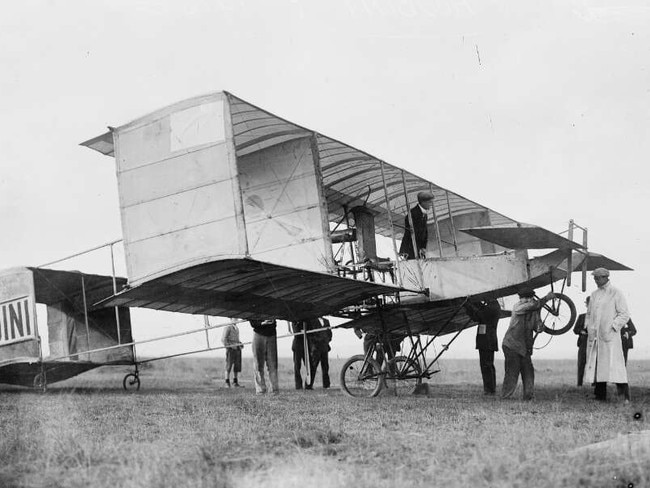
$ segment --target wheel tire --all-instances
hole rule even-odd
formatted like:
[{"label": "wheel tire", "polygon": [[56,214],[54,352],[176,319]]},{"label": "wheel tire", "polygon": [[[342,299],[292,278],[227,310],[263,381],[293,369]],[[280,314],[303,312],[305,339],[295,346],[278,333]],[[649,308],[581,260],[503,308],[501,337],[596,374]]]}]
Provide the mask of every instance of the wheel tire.
[{"label": "wheel tire", "polygon": [[124,390],[129,391],[139,391],[140,387],[140,383],[139,376],[134,373],[130,373],[124,376],[123,382],[123,386]]},{"label": "wheel tire", "polygon": [[576,319],[576,307],[570,298],[564,294],[556,293],[553,298],[542,300],[541,317],[544,324],[544,331],[551,335],[560,335],[570,330],[574,324]]},{"label": "wheel tire", "polygon": [[344,392],[353,397],[373,397],[378,395],[383,385],[381,370],[380,366],[374,359],[370,359],[366,362],[364,355],[355,355],[348,359],[341,368],[340,375],[340,385]]},{"label": "wheel tire", "polygon": [[42,373],[37,373],[34,378],[33,383],[33,387],[42,391],[45,391],[46,387],[46,385],[44,377]]},{"label": "wheel tire", "polygon": [[398,356],[388,362],[384,367],[384,379],[388,388],[395,392],[396,395],[411,395],[422,382],[422,375],[421,368],[417,362],[404,356]]}]

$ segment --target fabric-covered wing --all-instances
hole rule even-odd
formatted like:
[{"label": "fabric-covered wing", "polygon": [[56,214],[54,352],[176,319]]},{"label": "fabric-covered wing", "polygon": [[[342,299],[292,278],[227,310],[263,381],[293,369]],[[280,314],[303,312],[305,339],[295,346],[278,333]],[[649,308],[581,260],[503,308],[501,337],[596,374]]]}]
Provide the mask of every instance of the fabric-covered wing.
[{"label": "fabric-covered wing", "polygon": [[[634,269],[607,257],[603,255],[591,252],[589,252],[587,259],[587,271],[592,271],[597,268],[603,267],[611,271],[630,271]],[[581,271],[581,268],[579,269],[574,268],[574,271]]]},{"label": "fabric-covered wing", "polygon": [[579,244],[550,231],[540,227],[527,224],[521,224],[516,226],[496,227],[492,226],[488,227],[480,227],[464,229],[459,229],[463,232],[509,249],[549,249],[553,248],[562,249],[579,249],[584,247]]},{"label": "fabric-covered wing", "polygon": [[346,323],[340,326],[346,328],[361,328],[364,332],[377,333],[383,331],[405,336],[421,334],[430,335],[444,335],[468,328],[476,324],[467,314],[463,306],[465,299],[441,301],[417,305],[404,305],[382,309],[381,314],[373,313]]},{"label": "fabric-covered wing", "polygon": [[401,289],[392,285],[360,281],[317,272],[313,272],[246,259],[231,259],[202,264],[163,276],[124,291],[96,305],[138,307],[185,313],[224,316],[248,320],[273,318],[292,320],[315,317],[331,314],[351,304],[359,304],[364,300],[378,295],[395,293]]}]

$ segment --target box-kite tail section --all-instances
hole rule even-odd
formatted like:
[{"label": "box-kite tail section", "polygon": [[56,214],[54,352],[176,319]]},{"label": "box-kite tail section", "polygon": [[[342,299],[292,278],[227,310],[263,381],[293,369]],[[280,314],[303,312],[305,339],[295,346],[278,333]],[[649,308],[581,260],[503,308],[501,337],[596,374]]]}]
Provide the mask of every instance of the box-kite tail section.
[{"label": "box-kite tail section", "polygon": [[[119,322],[114,308],[89,310],[88,305],[112,294],[114,284],[113,277],[28,267],[6,269],[0,273],[0,383],[27,386],[37,386],[66,379],[91,369],[104,365],[133,364],[133,353],[129,309],[118,308]],[[47,313],[47,323],[38,323],[35,304],[45,304]],[[49,340],[49,354],[45,357],[41,346],[44,334],[38,333],[47,327]],[[124,278],[116,278],[116,284],[121,287],[127,282]]]}]

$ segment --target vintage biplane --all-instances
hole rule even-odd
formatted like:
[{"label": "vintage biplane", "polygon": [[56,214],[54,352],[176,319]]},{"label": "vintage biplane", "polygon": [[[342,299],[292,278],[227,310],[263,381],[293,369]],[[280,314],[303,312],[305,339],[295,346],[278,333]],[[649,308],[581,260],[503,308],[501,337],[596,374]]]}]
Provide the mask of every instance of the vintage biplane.
[{"label": "vintage biplane", "polygon": [[[536,288],[563,282],[556,296],[545,304],[547,331],[553,334],[567,330],[575,317],[575,307],[561,291],[575,270],[585,272],[601,265],[617,271],[630,268],[587,250],[585,229],[581,243],[575,242],[572,233],[579,227],[572,223],[567,237],[510,218],[342,142],[286,120],[224,91],[181,101],[88,140],[81,144],[115,159],[128,282],[120,290],[92,303],[91,309],[140,307],[183,313],[232,317],[245,320],[274,318],[293,321],[329,315],[347,320],[342,326],[375,335],[409,337],[410,354],[397,357],[384,350],[387,360],[382,366],[368,354],[351,359],[341,373],[343,389],[352,394],[377,394],[388,376],[409,387],[432,375],[436,358],[429,362],[424,353],[435,338],[445,334],[456,334],[476,323],[467,312],[467,302],[513,295],[522,284]],[[425,258],[405,259],[397,251],[417,193],[424,190],[435,196],[428,220],[428,241]],[[530,257],[529,250],[547,250],[546,254]]]}]

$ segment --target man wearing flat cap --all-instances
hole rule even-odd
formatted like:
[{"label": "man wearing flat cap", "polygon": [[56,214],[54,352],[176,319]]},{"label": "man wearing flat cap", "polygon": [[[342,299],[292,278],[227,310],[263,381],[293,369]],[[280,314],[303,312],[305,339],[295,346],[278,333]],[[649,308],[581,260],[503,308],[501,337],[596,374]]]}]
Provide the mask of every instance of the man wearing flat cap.
[{"label": "man wearing flat cap", "polygon": [[[542,302],[536,298],[533,288],[526,287],[519,290],[518,294],[520,299],[513,307],[510,324],[502,343],[502,348],[505,359],[505,371],[502,389],[502,398],[510,398],[516,390],[519,376],[521,375],[523,387],[523,400],[532,400],[534,395],[534,370],[532,360],[534,337],[535,332],[541,332],[543,325],[540,315]],[[544,299],[554,297],[553,292],[549,292]]]},{"label": "man wearing flat cap", "polygon": [[591,294],[585,321],[588,333],[587,354],[584,381],[590,383],[595,383],[594,393],[597,400],[606,401],[607,397],[607,382],[616,383],[619,401],[629,402],[630,397],[627,373],[622,348],[620,331],[626,325],[630,318],[625,298],[622,293],[609,282],[609,271],[604,268],[597,268],[591,273],[598,288]]},{"label": "man wearing flat cap", "polygon": [[[399,254],[407,257],[407,259],[414,259],[417,257],[425,257],[428,238],[427,221],[427,212],[432,206],[434,197],[431,193],[422,191],[417,194],[418,204],[410,210],[410,219],[408,215],[405,219],[405,230],[399,250]],[[413,222],[414,233],[412,238],[410,220]],[[415,244],[417,248],[417,253],[413,247],[413,240],[415,240]]]}]

